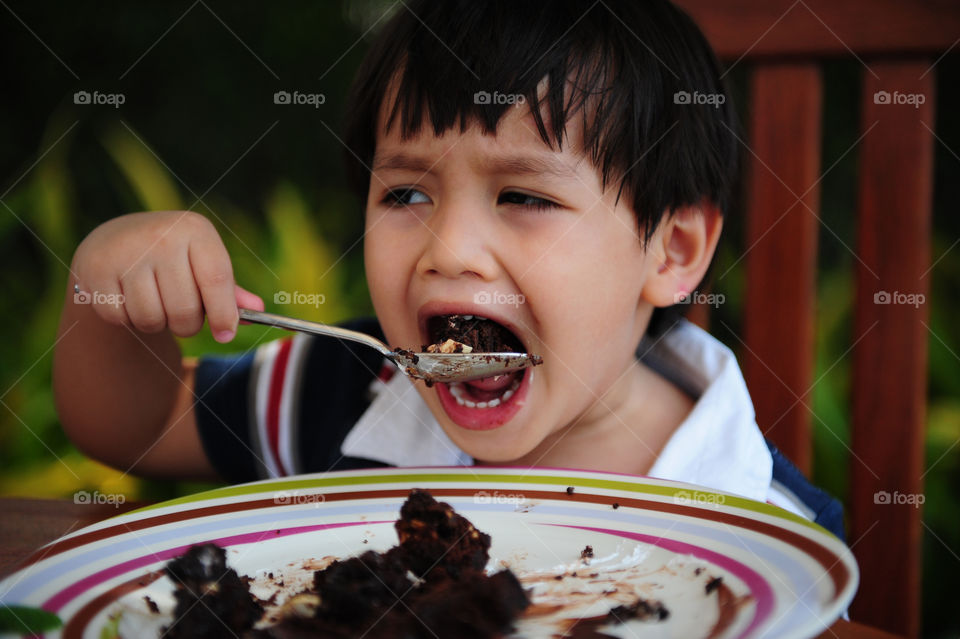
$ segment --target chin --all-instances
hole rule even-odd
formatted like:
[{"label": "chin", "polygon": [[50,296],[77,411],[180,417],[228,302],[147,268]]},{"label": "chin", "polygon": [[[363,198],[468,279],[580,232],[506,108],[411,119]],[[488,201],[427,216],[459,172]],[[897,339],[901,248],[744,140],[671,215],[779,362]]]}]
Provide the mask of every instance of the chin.
[{"label": "chin", "polygon": [[525,458],[535,447],[533,441],[529,444],[518,442],[516,438],[510,437],[508,441],[501,441],[506,438],[500,436],[480,442],[474,441],[476,437],[468,436],[461,441],[455,441],[460,448],[478,463],[509,466],[522,465],[529,465],[518,461]]},{"label": "chin", "polygon": [[474,428],[466,427],[452,419],[445,409],[438,396],[438,389],[434,388],[424,388],[422,393],[433,395],[426,399],[433,415],[456,446],[479,462],[492,464],[513,465],[512,462],[523,458],[536,448],[540,439],[529,437],[536,429],[527,416],[525,410],[520,412],[507,422],[490,428]]}]

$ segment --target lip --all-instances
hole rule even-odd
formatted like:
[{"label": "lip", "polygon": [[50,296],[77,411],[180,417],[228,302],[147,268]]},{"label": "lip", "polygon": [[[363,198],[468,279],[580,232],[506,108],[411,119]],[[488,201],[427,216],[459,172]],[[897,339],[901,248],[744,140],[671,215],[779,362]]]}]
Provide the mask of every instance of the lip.
[{"label": "lip", "polygon": [[508,401],[492,408],[479,409],[461,406],[452,395],[447,384],[440,383],[435,386],[440,403],[449,418],[457,425],[465,429],[478,431],[491,430],[501,427],[515,417],[518,412],[525,406],[534,373],[533,368],[526,368],[522,377],[519,386]]},{"label": "lip", "polygon": [[471,303],[462,303],[443,301],[432,301],[424,304],[418,309],[417,316],[418,329],[423,344],[429,343],[429,337],[427,329],[427,322],[429,318],[439,315],[451,315],[455,314],[480,316],[497,322],[512,332],[521,342],[527,353],[530,347],[525,338],[527,334],[517,324],[499,313],[496,308],[488,305],[483,306]]}]

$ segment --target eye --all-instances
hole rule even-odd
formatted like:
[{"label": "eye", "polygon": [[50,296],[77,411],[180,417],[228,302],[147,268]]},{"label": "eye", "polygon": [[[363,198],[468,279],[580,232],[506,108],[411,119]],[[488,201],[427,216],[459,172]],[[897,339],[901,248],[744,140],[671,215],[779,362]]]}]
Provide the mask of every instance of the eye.
[{"label": "eye", "polygon": [[543,198],[520,192],[510,191],[500,195],[498,199],[498,204],[504,204],[522,207],[535,210],[544,210],[560,207],[557,203]]},{"label": "eye", "polygon": [[430,203],[430,198],[420,191],[410,187],[404,187],[402,188],[394,189],[387,192],[382,201],[382,203],[392,207],[402,207],[417,204]]}]

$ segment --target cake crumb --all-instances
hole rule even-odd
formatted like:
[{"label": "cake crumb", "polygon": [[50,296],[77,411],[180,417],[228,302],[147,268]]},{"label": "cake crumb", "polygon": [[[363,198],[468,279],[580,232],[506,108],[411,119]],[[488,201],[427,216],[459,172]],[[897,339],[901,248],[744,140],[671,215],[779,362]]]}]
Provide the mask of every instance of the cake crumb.
[{"label": "cake crumb", "polygon": [[708,595],[721,586],[723,581],[723,577],[715,577],[708,582],[705,587],[705,593]]},{"label": "cake crumb", "polygon": [[586,545],[584,549],[581,551],[580,555],[581,559],[589,559],[594,557],[594,551],[591,545]]},{"label": "cake crumb", "polygon": [[566,493],[569,495],[570,495],[574,494],[575,490],[576,489],[572,486],[568,486],[566,489]]},{"label": "cake crumb", "polygon": [[474,350],[471,346],[461,343],[449,337],[447,340],[440,344],[431,344],[427,346],[426,351],[430,353],[452,354],[453,353],[470,353]]}]

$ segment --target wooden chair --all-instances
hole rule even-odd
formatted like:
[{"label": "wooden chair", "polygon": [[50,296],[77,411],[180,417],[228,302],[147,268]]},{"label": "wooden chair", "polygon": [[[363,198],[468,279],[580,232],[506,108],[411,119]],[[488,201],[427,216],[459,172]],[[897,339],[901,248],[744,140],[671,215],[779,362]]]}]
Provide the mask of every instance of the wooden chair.
[{"label": "wooden chair", "polygon": [[[820,63],[831,56],[862,61],[861,138],[853,152],[858,154],[856,273],[855,319],[852,329],[852,422],[850,468],[850,501],[846,504],[848,539],[861,569],[860,588],[851,608],[851,619],[900,635],[915,636],[919,630],[922,510],[911,505],[883,504],[882,491],[909,495],[922,493],[928,311],[926,305],[886,304],[881,292],[929,295],[936,61],[960,39],[960,6],[955,2],[919,2],[911,0],[676,0],[698,23],[725,64],[749,65],[749,120],[745,142],[746,289],[742,363],[762,430],[807,473],[811,463],[811,398],[815,345],[814,326],[819,205],[820,154],[822,94]],[[925,96],[920,105],[890,104],[912,94]]]}]

